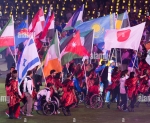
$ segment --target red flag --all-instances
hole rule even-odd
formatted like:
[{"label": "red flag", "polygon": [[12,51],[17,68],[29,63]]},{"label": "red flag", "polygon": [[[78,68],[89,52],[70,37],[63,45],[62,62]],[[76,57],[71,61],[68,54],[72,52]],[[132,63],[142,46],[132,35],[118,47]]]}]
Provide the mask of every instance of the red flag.
[{"label": "red flag", "polygon": [[87,56],[85,55],[89,56],[89,54],[87,50],[86,50],[84,46],[83,47],[81,43],[80,34],[78,30],[70,41],[68,45],[66,47],[65,51],[67,52],[71,52],[79,55],[80,56]]},{"label": "red flag", "polygon": [[54,30],[54,27],[52,25],[54,25],[54,12],[49,18],[47,23],[40,37],[40,40],[44,40],[45,39],[49,29],[51,29],[51,25]]},{"label": "red flag", "polygon": [[43,9],[41,7],[34,17],[29,27],[29,32],[35,32],[35,36],[38,36],[43,30],[45,21]]}]

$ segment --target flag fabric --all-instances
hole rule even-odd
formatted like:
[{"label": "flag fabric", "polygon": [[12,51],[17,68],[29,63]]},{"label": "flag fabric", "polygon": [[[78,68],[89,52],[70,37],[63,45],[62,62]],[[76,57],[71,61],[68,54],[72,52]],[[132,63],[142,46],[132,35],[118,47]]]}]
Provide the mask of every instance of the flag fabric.
[{"label": "flag fabric", "polygon": [[145,60],[146,60],[146,61],[150,66],[150,48],[147,52],[147,56]]},{"label": "flag fabric", "polygon": [[116,29],[120,29],[123,28],[131,26],[130,25],[128,13],[126,10],[124,13],[118,15],[118,17],[116,21]]},{"label": "flag fabric", "polygon": [[14,24],[13,17],[11,17],[5,26],[0,32],[0,47],[10,46],[14,46]]},{"label": "flag fabric", "polygon": [[[54,12],[49,18],[47,23],[43,31],[40,36],[40,40],[43,42],[46,42],[46,37],[48,33],[48,30],[50,34],[51,33],[55,32],[54,31]],[[49,31],[50,29],[51,31]]]},{"label": "flag fabric", "polygon": [[44,27],[45,29],[46,24],[47,24],[49,19],[51,15],[51,8],[50,6],[49,11],[45,22]]},{"label": "flag fabric", "polygon": [[[82,46],[84,46],[88,52],[88,53],[92,54],[91,53],[93,46],[94,34],[94,30],[90,30],[80,33],[80,37]],[[70,36],[66,37],[62,39],[61,38],[60,45],[64,42],[70,38],[68,37]],[[70,37],[72,37],[71,35]]]},{"label": "flag fabric", "polygon": [[[104,42],[104,37],[106,28],[107,29],[113,29],[115,28],[115,24],[114,20],[115,14],[110,14],[112,15],[109,15],[99,18],[84,22],[81,24],[77,26],[76,25],[76,29],[80,31],[81,32],[85,32],[85,31],[93,29],[94,31],[94,44],[98,44],[102,42]],[[100,46],[99,48],[101,48]]]},{"label": "flag fabric", "polygon": [[39,35],[43,30],[45,22],[45,20],[44,13],[42,8],[41,7],[34,17],[29,27],[29,32],[31,32],[29,33],[34,32],[34,34],[36,37],[39,36]]},{"label": "flag fabric", "polygon": [[21,22],[19,26],[15,29],[15,45],[16,47],[21,43],[29,39],[28,26],[28,17],[23,21]]},{"label": "flag fabric", "polygon": [[2,47],[4,48],[0,48],[0,53],[6,49],[8,47]]},{"label": "flag fabric", "polygon": [[74,59],[77,58],[85,56],[90,56],[90,55],[84,46],[82,46],[81,42],[80,35],[79,31],[76,31],[75,33],[71,35],[62,43],[60,47],[61,57],[61,64],[64,65]]},{"label": "flag fabric", "polygon": [[87,50],[90,55],[93,49],[94,33],[94,30],[90,30],[82,33],[80,33],[80,37],[82,46],[84,46],[86,50]]},{"label": "flag fabric", "polygon": [[75,12],[68,22],[64,28],[64,30],[68,30],[75,29],[73,28],[83,22],[82,17],[83,17],[84,5],[82,5],[82,7],[75,11]]},{"label": "flag fabric", "polygon": [[44,68],[43,71],[46,78],[50,73],[50,71],[54,69],[55,70],[58,72],[62,72],[61,62],[60,57],[60,50],[59,45],[58,32],[56,31],[55,35],[50,44],[50,46],[47,53],[44,64]]},{"label": "flag fabric", "polygon": [[145,25],[145,21],[144,23],[142,23],[138,25],[133,27],[129,27],[117,30],[115,29],[107,30],[104,40],[105,40],[105,49],[110,50],[112,49],[110,48],[124,48],[129,49],[138,50],[142,36]]},{"label": "flag fabric", "polygon": [[40,61],[37,51],[34,41],[33,37],[31,37],[28,41],[18,61],[17,67],[18,73],[18,80],[20,84],[26,75],[27,73],[27,71],[31,70],[37,66],[40,65]]}]

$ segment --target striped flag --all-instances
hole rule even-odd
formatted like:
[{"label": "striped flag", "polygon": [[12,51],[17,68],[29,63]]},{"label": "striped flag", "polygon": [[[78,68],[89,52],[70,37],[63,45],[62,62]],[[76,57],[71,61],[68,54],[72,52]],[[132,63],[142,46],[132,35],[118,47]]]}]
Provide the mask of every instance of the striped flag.
[{"label": "striped flag", "polygon": [[36,45],[35,45],[33,37],[31,37],[28,41],[18,61],[17,67],[18,73],[18,80],[20,84],[26,75],[27,73],[27,71],[31,70],[37,66],[40,65],[40,61],[36,47]]},{"label": "striped flag", "polygon": [[0,47],[10,46],[14,46],[14,26],[13,15],[9,20],[5,26],[0,32]]},{"label": "striped flag", "polygon": [[83,17],[84,5],[82,5],[82,7],[75,11],[75,12],[67,24],[64,28],[64,30],[68,30],[75,29],[73,28],[83,22],[82,17]]},{"label": "striped flag", "polygon": [[128,12],[126,11],[123,13],[118,15],[118,17],[116,21],[116,29],[120,29],[123,28],[131,26],[130,25],[128,14]]}]

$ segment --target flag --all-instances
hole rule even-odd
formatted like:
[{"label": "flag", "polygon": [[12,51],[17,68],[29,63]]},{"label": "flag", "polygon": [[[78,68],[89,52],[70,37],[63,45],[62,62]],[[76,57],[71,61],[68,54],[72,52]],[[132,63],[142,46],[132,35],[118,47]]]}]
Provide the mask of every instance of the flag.
[{"label": "flag", "polygon": [[13,18],[12,16],[4,27],[0,32],[0,47],[10,46],[14,46],[14,23]]},{"label": "flag", "polygon": [[45,29],[46,24],[47,24],[49,19],[51,15],[51,8],[50,6],[49,11],[45,22],[44,27]]},{"label": "flag", "polygon": [[138,50],[142,36],[145,25],[145,21],[144,23],[142,23],[138,25],[133,27],[129,27],[117,30],[115,29],[107,30],[105,37],[105,49],[110,50],[112,49],[110,48],[124,48],[129,49]]},{"label": "flag", "polygon": [[77,58],[85,56],[90,56],[90,55],[84,46],[82,46],[81,42],[80,35],[79,31],[76,31],[75,33],[71,35],[62,43],[60,47],[61,57],[61,64],[64,65],[74,59]]},{"label": "flag", "polygon": [[18,80],[20,84],[26,75],[27,73],[27,71],[31,70],[37,66],[40,65],[40,61],[36,47],[34,41],[33,37],[31,37],[28,41],[18,61],[17,67],[18,73]]},{"label": "flag", "polygon": [[34,17],[29,27],[29,32],[31,32],[29,33],[34,32],[34,34],[36,37],[42,32],[44,27],[45,21],[44,13],[42,8],[41,7]]},{"label": "flag", "polygon": [[40,34],[40,39],[42,42],[46,42],[46,37],[47,35],[49,30],[50,30],[52,31],[48,33],[54,33],[52,32],[54,32],[54,12],[49,18],[47,23],[41,35]]},{"label": "flag", "polygon": [[[88,53],[92,54],[91,53],[93,46],[94,34],[94,30],[90,30],[80,33],[80,37],[82,46],[84,46],[88,52]],[[67,38],[69,37],[66,37],[62,39],[61,38],[60,45],[67,40],[69,40]],[[72,37],[71,35],[70,37]]]},{"label": "flag", "polygon": [[[76,25],[76,29],[80,31],[81,32],[85,32],[85,31],[93,29],[94,31],[94,44],[98,44],[102,42],[104,42],[104,37],[106,28],[107,29],[114,29],[115,25],[114,20],[114,14],[110,14],[112,15],[109,15],[99,18],[84,22],[81,24],[77,26]],[[99,48],[101,48],[100,46]]]},{"label": "flag", "polygon": [[82,7],[75,11],[75,12],[68,22],[64,28],[64,30],[68,30],[75,29],[73,28],[83,22],[82,17],[83,17],[84,5],[82,5]]},{"label": "flag", "polygon": [[85,31],[87,32],[80,33],[80,37],[82,46],[84,46],[86,50],[87,50],[90,55],[93,49],[93,45],[94,35],[94,30],[88,30],[90,31]]},{"label": "flag", "polygon": [[123,28],[131,26],[130,25],[128,13],[126,10],[124,13],[118,15],[118,17],[116,21],[116,29],[120,29]]},{"label": "flag", "polygon": [[21,22],[19,26],[15,29],[15,43],[16,47],[21,43],[29,39],[28,26],[28,17],[23,21]]},{"label": "flag", "polygon": [[59,45],[58,32],[56,31],[55,35],[52,41],[51,40],[50,46],[47,53],[44,64],[44,69],[43,71],[46,78],[50,73],[50,71],[54,69],[55,70],[58,72],[62,72],[61,62],[60,64],[61,60],[60,62],[60,52]]},{"label": "flag", "polygon": [[6,49],[8,47],[3,47],[1,48],[0,49],[0,53]]}]

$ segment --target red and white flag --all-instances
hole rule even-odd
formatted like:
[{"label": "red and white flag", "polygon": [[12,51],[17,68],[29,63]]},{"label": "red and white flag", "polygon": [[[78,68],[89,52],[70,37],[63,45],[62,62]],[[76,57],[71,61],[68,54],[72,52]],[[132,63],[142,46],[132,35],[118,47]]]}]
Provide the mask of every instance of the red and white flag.
[{"label": "red and white flag", "polygon": [[[54,12],[49,18],[47,23],[43,31],[40,36],[40,40],[43,42],[46,42],[46,37],[48,33],[49,32],[47,31],[51,31],[49,30],[54,31]],[[51,33],[52,32],[50,32],[50,33]]]},{"label": "red and white flag", "polygon": [[42,32],[44,27],[45,21],[44,13],[42,8],[41,7],[34,17],[29,27],[29,31],[30,33],[34,32],[35,37],[36,37]]},{"label": "red and white flag", "polygon": [[106,33],[104,39],[105,45],[105,49],[107,50],[111,50],[111,48],[122,48],[129,49],[138,50],[142,36],[144,29],[146,23],[144,23],[146,22],[142,23],[138,25],[133,27],[129,27],[117,30],[116,29],[106,30]]},{"label": "red and white flag", "polygon": [[14,23],[13,16],[12,16],[4,27],[0,32],[0,47],[14,46],[15,45],[14,40]]}]

